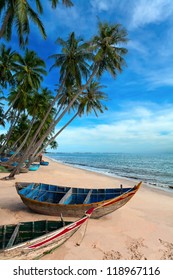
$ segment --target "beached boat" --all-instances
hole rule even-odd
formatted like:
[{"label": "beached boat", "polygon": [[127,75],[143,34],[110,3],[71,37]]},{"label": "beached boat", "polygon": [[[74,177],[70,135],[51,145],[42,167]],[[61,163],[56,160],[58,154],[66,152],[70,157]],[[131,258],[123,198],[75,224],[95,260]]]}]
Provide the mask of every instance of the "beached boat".
[{"label": "beached boat", "polygon": [[21,167],[19,171],[21,173],[26,173],[30,170],[26,167]]},{"label": "beached boat", "polygon": [[40,165],[47,166],[49,165],[49,162],[47,161],[42,161],[41,160]]},{"label": "beached boat", "polygon": [[0,226],[0,259],[37,259],[43,255],[48,253],[58,247],[74,234],[89,218],[91,216],[94,209],[89,209],[82,218],[74,222],[66,222],[62,219],[59,221],[47,221],[49,220],[27,222],[23,222],[16,225],[6,225]]},{"label": "beached boat", "polygon": [[93,207],[96,208],[92,214],[92,218],[99,218],[103,216],[116,210],[126,204],[134,195],[138,190],[142,182],[141,182],[136,186],[127,188],[123,188],[122,185],[118,188],[100,189],[73,188],[68,187],[64,187],[40,183],[15,183],[17,191],[23,202],[28,207],[35,212],[43,214],[56,216],[59,215],[77,217],[81,217],[84,212]]},{"label": "beached boat", "polygon": [[7,162],[9,159],[9,157],[1,157],[0,160],[2,162]]},{"label": "beached boat", "polygon": [[38,169],[40,166],[40,164],[31,164],[29,167],[29,171],[34,171],[38,170]]}]

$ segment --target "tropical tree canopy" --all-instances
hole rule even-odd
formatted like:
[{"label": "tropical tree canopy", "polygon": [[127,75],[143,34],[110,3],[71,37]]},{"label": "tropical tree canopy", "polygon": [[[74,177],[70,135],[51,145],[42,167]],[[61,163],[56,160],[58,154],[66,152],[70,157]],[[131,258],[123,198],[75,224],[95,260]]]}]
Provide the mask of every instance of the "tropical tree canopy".
[{"label": "tropical tree canopy", "polygon": [[17,81],[18,85],[22,87],[24,89],[33,89],[33,88],[37,89],[41,86],[40,85],[43,80],[43,75],[46,75],[47,73],[45,69],[46,67],[45,62],[33,51],[26,49],[23,57],[18,55],[16,63],[16,72],[14,76],[14,77]]},{"label": "tropical tree canopy", "polygon": [[[58,88],[54,95],[49,88],[42,88],[44,77],[47,74],[44,60],[38,56],[35,52],[26,48],[23,56],[2,45],[1,50],[0,66],[4,74],[0,81],[2,89],[9,86],[9,90],[8,97],[9,107],[5,115],[9,124],[9,128],[1,145],[0,152],[8,153],[11,147],[15,148],[15,152],[8,161],[18,159],[19,165],[10,173],[9,177],[13,177],[19,170],[21,165],[29,159],[28,166],[35,158],[35,157],[49,145],[53,148],[57,147],[55,140],[58,136],[76,117],[93,113],[97,116],[107,110],[105,103],[109,98],[103,91],[103,87],[100,83],[100,79],[105,72],[110,73],[113,78],[116,78],[126,64],[124,58],[128,50],[122,46],[127,42],[127,31],[119,24],[99,23],[98,33],[90,41],[85,41],[81,38],[77,38],[74,32],[71,32],[66,41],[62,38],[58,38],[56,42],[62,47],[59,53],[48,56],[54,60],[54,62],[51,68],[57,69],[57,78]],[[40,1],[35,1],[39,13],[43,13]],[[0,121],[4,116],[3,108],[0,105]],[[3,0],[0,4],[0,11],[4,11],[5,3]],[[50,1],[54,9],[60,1]],[[20,1],[14,0],[6,2],[20,5]],[[61,1],[66,5],[71,5],[69,1]],[[30,1],[21,1],[27,5]],[[20,154],[20,160],[16,157]],[[58,127],[58,131],[54,129]]]},{"label": "tropical tree canopy", "polygon": [[15,81],[13,74],[16,68],[16,61],[18,54],[16,51],[12,51],[12,49],[11,48],[7,48],[4,44],[1,44],[0,47],[0,85],[3,88],[7,88],[8,85],[13,85],[14,87]]},{"label": "tropical tree canopy", "polygon": [[[1,0],[0,3],[0,15],[2,18],[2,24],[0,27],[0,38],[5,38],[8,42],[11,38],[12,34],[15,26],[19,40],[19,43],[21,47],[23,47],[28,44],[28,42],[30,31],[30,21],[32,21],[38,28],[43,38],[46,39],[47,35],[42,22],[39,17],[43,12],[43,7],[40,0],[30,1],[24,0],[26,1],[20,0]],[[70,0],[62,0],[62,5],[63,3],[66,7],[70,7],[74,5],[73,4]],[[50,3],[51,1],[52,8],[56,8],[59,1],[57,0],[49,0]]]},{"label": "tropical tree canopy", "polygon": [[88,61],[90,61],[93,59],[93,55],[92,51],[88,48],[88,44],[84,43],[82,38],[76,38],[74,32],[72,32],[66,41],[61,38],[58,38],[56,42],[62,47],[62,53],[60,54],[55,54],[50,56],[51,59],[52,57],[55,61],[56,62],[52,65],[51,69],[55,67],[60,67],[60,81],[61,83],[64,79],[66,87],[74,86],[74,82],[79,88],[82,84],[82,78],[87,79],[88,76],[90,72],[89,71],[89,66]]},{"label": "tropical tree canopy", "polygon": [[127,31],[119,24],[111,24],[99,22],[98,28],[99,27],[98,35],[94,36],[90,44],[91,44],[91,48],[95,51],[95,54],[93,68],[97,65],[98,67],[97,77],[101,77],[104,72],[107,71],[114,77],[112,78],[116,78],[117,74],[117,72],[121,73],[122,71],[122,67],[127,65],[123,57],[127,52],[126,48],[121,47],[121,45],[127,43]]}]

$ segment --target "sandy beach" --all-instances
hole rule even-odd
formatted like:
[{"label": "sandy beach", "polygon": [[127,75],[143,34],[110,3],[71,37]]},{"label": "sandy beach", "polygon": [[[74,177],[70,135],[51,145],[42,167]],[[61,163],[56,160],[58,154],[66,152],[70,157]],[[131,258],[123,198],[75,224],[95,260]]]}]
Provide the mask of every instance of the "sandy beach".
[{"label": "sandy beach", "polygon": [[[149,187],[143,184],[136,194],[126,205],[114,212],[97,220],[90,219],[86,228],[81,228],[65,243],[53,252],[41,258],[43,259],[52,260],[112,260],[116,259],[135,260],[152,260],[173,259],[173,193],[169,193]],[[40,215],[30,211],[23,203],[18,195],[14,186],[15,182],[19,181],[30,182],[41,182],[60,185],[62,186],[95,188],[118,187],[122,184],[125,186],[133,186],[138,183],[135,181],[111,177],[61,164],[49,159],[49,166],[40,166],[39,170],[35,172],[29,172],[25,174],[20,174],[15,176],[15,180],[7,181],[0,181],[0,225],[25,221],[39,220],[48,218],[55,219],[55,217]],[[8,174],[0,173],[1,178]]]}]

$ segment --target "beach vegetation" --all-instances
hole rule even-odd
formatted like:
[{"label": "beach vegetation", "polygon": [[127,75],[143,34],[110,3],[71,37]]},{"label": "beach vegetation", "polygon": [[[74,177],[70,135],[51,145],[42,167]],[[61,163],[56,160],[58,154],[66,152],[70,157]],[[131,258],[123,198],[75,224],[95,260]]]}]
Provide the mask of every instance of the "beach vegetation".
[{"label": "beach vegetation", "polygon": [[[8,41],[10,41],[13,32],[16,31],[17,33],[20,46],[23,47],[27,45],[28,43],[30,31],[30,22],[33,22],[34,24],[39,30],[43,38],[46,39],[47,35],[45,29],[41,20],[40,19],[40,15],[42,15],[44,11],[43,10],[43,6],[40,0],[30,1],[24,0],[26,1],[20,0],[0,0],[0,14],[1,18],[0,35],[0,39],[4,38]],[[62,4],[69,8],[74,4],[69,0],[62,0]],[[51,0],[51,5],[54,10],[56,8],[60,1],[56,0]]]},{"label": "beach vegetation", "polygon": [[[18,53],[7,47],[2,43],[0,47],[0,69],[2,69],[2,75],[0,79],[1,92],[8,91],[7,97],[8,107],[5,113],[3,106],[0,104],[0,121],[2,126],[8,125],[7,133],[0,139],[0,152],[1,156],[9,156],[7,163],[9,165],[17,161],[17,165],[9,174],[8,179],[13,177],[19,172],[20,168],[24,163],[28,167],[33,162],[37,160],[40,153],[44,152],[47,147],[57,148],[57,144],[56,140],[62,131],[77,117],[81,117],[85,115],[93,114],[97,117],[106,110],[108,109],[105,103],[108,99],[107,94],[102,90],[106,87],[100,83],[100,79],[106,71],[115,79],[119,73],[121,73],[126,65],[124,57],[127,53],[127,49],[123,45],[127,43],[127,32],[121,24],[112,24],[105,22],[98,22],[98,33],[89,40],[76,36],[75,32],[71,32],[66,40],[63,38],[58,37],[55,43],[59,46],[59,52],[55,54],[50,54],[49,59],[53,61],[48,74],[45,61],[34,51],[27,48],[28,38],[30,32],[28,18],[32,14],[31,18],[38,25],[44,38],[46,35],[38,16],[30,6],[28,1],[12,1],[2,1],[0,8],[1,14],[5,13],[3,19],[0,34],[0,38],[11,39],[12,24],[16,23],[19,37],[19,42],[21,46],[25,47],[23,54]],[[51,74],[52,68],[57,74],[57,84],[54,93],[48,88],[43,87],[44,77]],[[37,12],[42,14],[43,10],[40,1],[35,1]],[[72,6],[72,1],[61,1],[65,6]],[[51,1],[52,8],[56,8],[59,1]],[[18,14],[24,11],[23,16]],[[8,13],[11,13],[9,17],[6,17]],[[13,4],[13,8],[9,5]]]}]

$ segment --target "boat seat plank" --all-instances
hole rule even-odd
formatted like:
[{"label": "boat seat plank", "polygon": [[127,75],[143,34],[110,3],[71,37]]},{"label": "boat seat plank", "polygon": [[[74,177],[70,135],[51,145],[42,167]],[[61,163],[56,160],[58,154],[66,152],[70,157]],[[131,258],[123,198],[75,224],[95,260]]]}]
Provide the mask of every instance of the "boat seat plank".
[{"label": "boat seat plank", "polygon": [[83,200],[83,204],[87,204],[89,201],[92,193],[92,189],[90,189],[84,201]]},{"label": "boat seat plank", "polygon": [[59,204],[64,204],[67,199],[72,195],[72,188],[70,188],[64,196],[63,196],[59,202]]},{"label": "boat seat plank", "polygon": [[18,224],[17,225],[14,230],[8,243],[6,247],[6,249],[7,249],[13,246],[14,243],[19,231],[20,223]]}]

